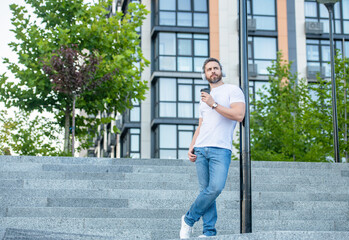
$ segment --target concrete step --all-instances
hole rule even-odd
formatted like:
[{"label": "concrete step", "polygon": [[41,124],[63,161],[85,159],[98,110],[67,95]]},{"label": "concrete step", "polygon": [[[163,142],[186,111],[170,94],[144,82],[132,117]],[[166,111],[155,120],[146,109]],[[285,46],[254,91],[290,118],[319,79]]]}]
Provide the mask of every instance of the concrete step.
[{"label": "concrete step", "polygon": [[[121,230],[95,229],[92,230],[88,229],[75,229],[70,232],[64,232],[65,229],[59,230],[61,228],[45,230],[35,230],[24,228],[8,228],[6,232],[4,230],[5,237],[2,239],[11,240],[74,240],[105,240],[121,240],[154,239],[152,236],[152,231],[146,230]],[[166,238],[175,237],[174,233],[171,232],[171,234],[167,234]],[[157,238],[160,240],[165,238]]]},{"label": "concrete step", "polygon": [[[14,228],[35,229],[40,230],[47,229],[51,229],[51,231],[79,233],[86,230],[96,230],[96,235],[110,235],[108,234],[100,234],[99,231],[103,230],[110,230],[110,232],[115,233],[116,229],[120,231],[128,230],[131,231],[141,230],[146,231],[155,231],[166,230],[177,231],[177,235],[180,224],[180,218],[157,218],[159,219],[152,218],[140,219],[130,216],[130,218],[77,218],[33,217],[29,218],[21,217],[10,217],[0,218],[0,226],[7,228]],[[230,230],[239,228],[238,220],[232,219],[228,222],[223,222],[221,221],[217,222],[217,227],[222,230]],[[202,229],[201,224],[197,224],[194,229]]]},{"label": "concrete step", "polygon": [[[8,229],[0,230],[0,239],[7,240],[20,240],[18,239],[27,240],[90,240],[128,240],[145,239],[164,240],[173,238],[178,239],[178,231],[168,230],[159,231],[157,230],[152,231],[146,230],[130,230],[132,231],[122,230],[117,232],[113,231],[108,231],[106,232],[102,230],[104,235],[108,234],[112,236],[107,236],[85,235],[91,232],[90,230],[86,229],[84,233],[64,233],[48,231],[43,231],[23,229],[9,228]],[[232,231],[222,231],[219,233],[226,234],[232,234],[237,233]],[[201,233],[195,232],[196,237]]]},{"label": "concrete step", "polygon": [[[15,172],[13,168],[11,171],[0,171],[0,179],[92,179],[111,180],[109,179],[121,180],[125,179],[125,175],[126,176],[131,179],[133,174],[138,179],[147,176],[153,176],[158,177],[165,176],[170,174],[178,177],[177,179],[183,177],[188,178],[187,175],[193,175],[193,179],[196,179],[196,174],[195,169],[191,169],[190,171],[186,170],[186,172],[177,171],[173,169],[168,169],[162,172],[146,172],[136,171],[131,173],[121,172],[78,172],[56,171],[30,171],[32,170],[24,171],[16,171]],[[259,180],[264,179],[266,180],[271,179],[274,181],[279,178],[287,176],[286,180],[287,179],[293,179],[297,178],[305,180],[314,178],[319,179],[331,179],[341,175],[341,173],[323,174],[323,171],[319,172],[319,174],[314,174],[317,176],[308,175],[302,171],[298,176],[291,172],[289,175],[285,175],[282,173],[269,173],[270,177],[266,177],[264,172],[252,176]],[[229,178],[239,178],[239,173],[232,168],[229,173]],[[87,167],[93,168],[92,164]],[[341,177],[345,180],[349,178]],[[69,167],[69,165],[65,165],[65,167]]]},{"label": "concrete step", "polygon": [[123,158],[119,159],[105,158],[85,158],[73,157],[75,158],[69,157],[48,157],[26,156],[6,156],[2,155],[0,158],[0,162],[7,163],[5,164],[12,163],[29,163],[52,164],[81,164],[104,165],[132,165],[132,166],[136,165],[145,166],[149,165],[164,166],[174,166],[193,165],[189,160],[167,159],[137,159]]},{"label": "concrete step", "polygon": [[[195,172],[185,173],[174,173],[170,171],[167,173],[101,173],[97,172],[93,173],[89,172],[80,172],[78,173],[57,171],[49,172],[19,172],[17,171],[13,172],[7,171],[9,172],[0,172],[0,181],[5,180],[16,180],[33,179],[40,180],[38,179],[67,180],[122,180],[136,182],[141,182],[145,181],[150,182],[179,182],[197,181],[197,177]],[[349,183],[349,177],[337,177],[341,174],[336,175],[322,176],[284,176],[280,174],[271,176],[255,175],[252,178],[253,185],[266,183],[271,184],[281,184],[285,185],[289,184],[293,185],[298,184],[316,184],[320,183],[323,185],[334,185],[338,186]],[[239,175],[229,173],[227,183],[232,182],[238,185],[239,179]]]},{"label": "concrete step", "polygon": [[[280,175],[258,176],[254,175],[256,176],[252,176],[252,184],[264,184],[289,184],[293,185],[298,184],[313,184],[338,185],[342,185],[349,184],[349,178],[341,177],[342,178],[337,178],[333,176],[326,177],[320,176],[286,176]],[[152,181],[167,181],[182,182],[195,181],[197,178],[196,173],[189,174],[169,173],[125,173],[125,180],[134,181],[139,181],[143,180]],[[228,175],[228,182],[239,183],[239,175]]]},{"label": "concrete step", "polygon": [[[140,218],[73,218],[33,217],[29,218],[19,217],[9,217],[5,218],[0,218],[0,225],[5,228],[18,228],[44,230],[49,229],[53,231],[78,233],[82,233],[86,231],[93,232],[97,235],[112,236],[106,232],[101,234],[101,230],[108,230],[112,233],[118,232],[114,230],[124,231],[138,231],[136,230],[151,231],[170,230],[178,233],[180,224],[180,218],[164,218],[158,219]],[[253,222],[253,231],[326,231],[348,231],[348,222],[340,220],[272,220],[258,219]],[[216,226],[219,231],[227,230],[238,233],[240,228],[239,219],[219,219]],[[195,226],[195,231],[201,232],[202,226],[199,221]]]},{"label": "concrete step", "polygon": [[[23,198],[39,197],[40,198],[44,197],[53,198],[88,198],[92,196],[95,198],[129,199],[145,199],[149,200],[164,199],[186,200],[191,202],[196,196],[199,190],[167,190],[163,189],[159,190],[148,189],[150,190],[138,189],[35,189],[37,188],[28,189],[0,188],[2,198],[12,197]],[[349,194],[344,193],[318,193],[296,192],[298,193],[290,192],[267,192],[257,191],[252,193],[252,201],[282,201],[286,200],[291,201],[348,201],[349,197]],[[240,200],[240,191],[223,191],[219,198],[222,200]]]},{"label": "concrete step", "polygon": [[114,238],[102,236],[85,235],[81,234],[58,233],[56,232],[31,230],[17,229],[9,228],[5,230],[4,229],[3,234],[0,235],[1,239],[6,240],[16,240],[20,239],[33,240],[84,240],[113,240]]},{"label": "concrete step", "polygon": [[[176,173],[191,174],[196,173],[195,164],[183,166],[166,166],[148,165],[144,166],[140,165],[124,165],[120,166],[108,165],[98,165],[88,164],[83,165],[69,164],[53,164],[31,163],[23,163],[19,166],[18,163],[9,163],[2,166],[0,164],[0,178],[7,178],[11,176],[15,177],[26,171],[40,176],[37,172],[42,172],[46,173],[46,171],[53,172],[64,172],[69,176],[71,172],[78,173],[82,172],[91,176],[95,175],[104,176],[108,176],[116,172],[129,172],[131,168],[133,173]],[[305,169],[283,168],[252,168],[252,175],[260,175],[265,176],[269,175],[296,176],[310,176],[333,177],[340,175],[348,176],[349,170],[337,169],[319,169]],[[236,166],[230,166],[229,175],[235,175],[239,176],[239,168]],[[4,164],[1,160],[0,163]],[[42,175],[46,177],[48,175]],[[111,169],[111,171],[107,170]]]},{"label": "concrete step", "polygon": [[325,170],[334,169],[342,170],[346,169],[347,170],[349,169],[349,165],[346,163],[338,163],[318,162],[285,162],[265,161],[252,161],[252,168],[267,168],[271,169],[278,168],[290,169],[288,168],[295,169],[313,169],[313,170],[317,169],[321,169]]},{"label": "concrete step", "polygon": [[[22,217],[31,218],[36,217],[41,218],[45,217],[66,218],[104,218],[108,219],[112,218],[123,219],[131,218],[144,219],[171,218],[176,218],[180,219],[186,209],[140,209],[116,208],[109,208],[87,207],[46,207],[42,208],[16,207],[10,207],[12,208],[7,208],[5,212],[2,217]],[[238,211],[229,210],[232,215],[237,217]]]},{"label": "concrete step", "polygon": [[[349,239],[349,232],[343,232],[321,231],[271,231],[269,232],[257,232],[241,234],[223,235],[209,238],[215,240],[345,240]],[[200,240],[203,238],[194,238],[194,237],[189,240]]]},{"label": "concrete step", "polygon": [[51,172],[45,171],[39,171],[35,172],[31,171],[23,172],[25,171],[2,171],[0,174],[0,179],[8,180],[11,179],[21,180],[26,179],[46,179],[81,180],[125,180],[125,173],[100,173],[80,172],[81,173],[75,172],[69,172],[49,171]]},{"label": "concrete step", "polygon": [[[109,200],[94,198],[51,198],[43,197],[39,198],[35,197],[18,198],[9,196],[4,198],[0,196],[0,206],[5,208],[8,207],[107,207],[111,206],[112,207],[121,205],[123,200],[121,198],[119,203],[113,202],[113,199]],[[182,209],[184,205],[187,207],[190,203],[184,199],[156,199],[152,200],[144,199],[127,199],[125,206],[131,209],[161,209],[165,208],[176,209]],[[253,208],[261,210],[263,209],[268,210],[292,210],[296,204],[296,202],[284,201],[253,201]],[[305,209],[319,208],[328,206],[334,208],[342,207],[347,207],[347,202],[325,202],[321,205],[316,202],[307,201],[302,203],[298,208],[302,207]],[[218,199],[219,204],[217,209],[240,209],[240,200],[222,200]]]},{"label": "concrete step", "polygon": [[[140,171],[148,172],[151,171],[161,171],[168,172],[168,169],[176,169],[180,172],[186,171],[188,167],[194,167],[195,164],[192,163],[187,160],[163,159],[134,159],[86,158],[52,157],[28,157],[0,156],[0,169],[4,169],[8,171],[14,170],[14,167],[22,171],[31,170],[42,170],[42,166],[49,169],[59,168],[57,165],[103,165],[102,169],[108,166],[123,165],[135,167],[135,172]],[[274,174],[279,172],[285,174],[289,173],[302,175],[302,170],[306,171],[309,175],[318,175],[321,171],[316,170],[327,170],[321,174],[340,172],[344,172],[344,175],[349,175],[349,164],[318,163],[290,162],[272,162],[252,161],[252,171],[255,171],[255,174],[264,173],[268,175],[271,173]],[[239,161],[232,161],[231,165],[231,169],[235,169],[234,171],[238,172],[239,168]],[[179,168],[172,168],[176,166]]]},{"label": "concrete step", "polygon": [[[0,156],[0,162],[7,163],[25,163],[27,162],[36,163],[63,164],[82,164],[105,165],[130,165],[134,166],[137,165],[144,166],[148,165],[165,166],[173,166],[194,165],[189,160],[167,159],[135,159],[123,158],[119,159],[103,158],[83,158],[61,157],[47,157],[25,156]],[[349,165],[345,163],[338,163],[316,162],[311,163],[307,162],[284,162],[262,161],[252,161],[252,167],[257,168],[269,168],[302,169],[345,169],[349,170]],[[231,167],[239,167],[239,161],[232,161]]]},{"label": "concrete step", "polygon": [[[48,197],[37,198],[29,197],[24,198],[10,197],[0,198],[0,204],[3,208],[14,207],[90,207],[113,208],[124,208],[126,207],[130,209],[182,209],[188,207],[191,202],[187,199],[143,199],[139,198],[129,199],[98,198],[94,197],[78,198],[68,197],[65,198],[59,197],[52,198]],[[349,202],[347,198],[345,201],[289,201],[285,199],[282,201],[252,201],[252,208],[255,210],[298,210],[302,211],[311,210],[327,210],[331,212],[336,210],[340,210],[345,214],[349,208]],[[226,200],[218,198],[217,201],[219,210],[232,209],[240,209],[240,202],[238,199],[234,200],[226,199]]]},{"label": "concrete step", "polygon": [[[342,168],[332,169],[326,169],[326,171],[323,169],[312,169],[306,168],[302,169],[296,168],[274,168],[256,167],[251,169],[253,175],[261,175],[266,176],[266,175],[301,176],[321,176],[325,177],[336,176],[341,175],[342,172],[346,172],[349,170],[343,170]],[[167,173],[169,172],[174,173],[188,173],[192,171],[196,172],[195,168],[195,164],[190,165],[180,166],[157,166],[153,165],[145,166],[133,165],[133,171],[140,173],[162,173],[160,172]],[[238,175],[239,177],[240,172],[239,167],[235,164],[231,164],[229,171],[229,175]]]},{"label": "concrete step", "polygon": [[336,202],[337,201],[348,201],[349,197],[349,194],[345,193],[315,193],[299,192],[295,194],[296,193],[288,192],[263,192],[259,191],[259,192],[252,193],[252,199],[256,201],[265,201],[269,200],[274,201],[282,201],[286,199],[289,201],[332,201]]},{"label": "concrete step", "polygon": [[31,163],[25,163],[19,164],[14,162],[14,163],[10,162],[5,164],[1,161],[0,167],[0,171],[53,171],[76,172],[88,172],[107,173],[111,172],[115,173],[122,172],[120,173],[129,172],[133,172],[133,167],[130,165],[95,165],[89,164],[91,165],[63,164],[53,164]]},{"label": "concrete step", "polygon": [[[19,171],[38,170],[56,171],[65,170],[79,172],[83,171],[88,172],[92,171],[93,172],[106,172],[110,168],[112,172],[124,170],[129,171],[130,167],[135,172],[167,172],[172,171],[180,173],[187,173],[191,171],[195,171],[195,164],[188,162],[179,160],[173,164],[168,164],[168,161],[176,161],[174,160],[148,160],[129,160],[130,162],[114,159],[114,162],[111,160],[103,162],[98,161],[96,162],[90,161],[78,163],[64,161],[64,163],[59,162],[55,163],[47,161],[29,161],[25,162],[9,161],[3,161],[2,156],[0,156],[0,170],[9,171],[21,170]],[[348,175],[349,168],[345,165],[349,164],[340,164],[336,167],[328,163],[322,163],[323,165],[315,165],[318,163],[312,163],[314,168],[311,168],[306,165],[298,166],[296,162],[291,165],[284,163],[283,165],[269,166],[267,162],[252,162],[252,172],[258,175],[283,174],[301,175],[305,174],[312,175],[317,175],[336,174],[344,172]],[[229,172],[239,174],[239,162],[232,161]],[[165,164],[158,164],[162,162]]]},{"label": "concrete step", "polygon": [[[0,188],[1,196],[5,198],[10,197],[15,197],[19,198],[24,197],[37,197],[60,198],[101,198],[124,199],[149,199],[147,200],[166,199],[192,200],[198,192],[198,190],[150,190],[128,189],[115,189],[109,190],[101,189],[103,190],[93,189],[94,190],[86,189],[18,189]],[[221,194],[222,200],[238,200],[239,192],[226,191]]]},{"label": "concrete step", "polygon": [[272,220],[255,220],[253,226],[253,231],[349,231],[348,221],[334,220],[310,220],[312,221],[306,220],[276,220],[278,221]]},{"label": "concrete step", "polygon": [[[222,234],[215,237],[211,237],[210,239],[217,240],[344,240],[349,239],[349,232],[337,232],[321,231],[317,232],[311,231],[279,231],[261,232],[257,232],[241,234],[237,234],[225,235],[230,232],[224,231]],[[41,231],[18,229],[6,229],[0,230],[0,238],[4,240],[16,240],[20,239],[35,240],[48,240],[46,239],[55,240],[109,240],[124,239],[126,238],[105,237],[101,236],[78,234],[60,233],[49,231]],[[147,236],[148,238],[143,239],[158,239],[167,240],[166,236],[176,236],[177,232],[172,233],[169,231],[166,235],[161,232],[154,232],[150,234],[152,236]],[[198,240],[203,238],[198,238],[192,237],[191,240]]]},{"label": "concrete step", "polygon": [[[27,189],[81,189],[79,190],[87,189],[110,190],[115,189],[152,190],[193,190],[197,189],[197,181],[191,182],[173,182],[175,181],[167,182],[156,181],[149,182],[145,181],[135,182],[130,181],[98,180],[40,180],[34,180],[24,180],[22,188]],[[16,188],[18,184],[16,179],[15,182],[8,182],[9,188],[12,184]]]},{"label": "concrete step", "polygon": [[[140,209],[118,208],[85,207],[16,207],[0,208],[0,217],[24,217],[28,218],[37,217],[75,218],[138,218],[154,219],[163,218],[176,218],[178,219],[187,211],[184,204],[181,209],[170,209],[166,208],[162,209]],[[263,210],[253,209],[252,215],[256,221],[267,220],[307,220],[311,221],[318,220],[335,220],[344,221],[348,220],[349,210],[344,210],[339,208],[331,211],[323,209],[305,209],[283,210]],[[231,219],[240,219],[240,209],[218,209],[219,218],[223,221]]]},{"label": "concrete step", "polygon": [[[194,190],[198,188],[197,180],[193,179],[193,180],[174,182],[176,181],[165,181],[167,182],[156,181],[148,182],[146,178],[144,181],[124,180],[96,180],[56,179],[25,179],[21,180],[13,179],[0,179],[0,188],[12,188],[16,189],[20,188],[29,189],[35,188],[36,189],[141,189],[145,190],[149,189],[158,190]],[[276,184],[269,184],[253,183],[252,188],[253,191],[269,192],[297,192],[320,193],[343,193],[341,194],[349,193],[349,188],[345,185],[335,185],[331,183],[321,184]],[[240,187],[235,181],[228,181],[225,190],[228,191],[239,191]]]}]

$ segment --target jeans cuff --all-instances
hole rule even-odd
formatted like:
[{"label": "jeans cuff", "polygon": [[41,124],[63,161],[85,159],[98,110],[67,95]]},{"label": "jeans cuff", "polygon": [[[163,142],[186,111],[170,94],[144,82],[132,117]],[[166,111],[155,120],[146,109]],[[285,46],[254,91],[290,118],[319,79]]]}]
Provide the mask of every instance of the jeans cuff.
[{"label": "jeans cuff", "polygon": [[187,213],[184,218],[184,222],[191,227],[193,227],[194,223],[190,223],[190,222],[187,218],[188,213]]}]

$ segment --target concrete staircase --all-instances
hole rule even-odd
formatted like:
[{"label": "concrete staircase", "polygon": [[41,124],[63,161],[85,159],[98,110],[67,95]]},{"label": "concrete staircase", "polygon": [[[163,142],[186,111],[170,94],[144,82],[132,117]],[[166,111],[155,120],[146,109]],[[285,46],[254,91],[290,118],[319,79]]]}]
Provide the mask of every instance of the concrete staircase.
[{"label": "concrete staircase", "polygon": [[[197,195],[198,190],[195,166],[187,160],[135,159],[62,158],[48,157],[22,157],[0,156],[0,239],[78,239],[116,239],[120,240],[147,239],[178,239],[181,218]],[[239,162],[233,161],[230,169],[228,182],[218,201],[219,218],[217,224],[219,239],[333,239],[349,239],[349,164],[275,162],[252,162],[253,234],[240,235],[239,196]],[[194,236],[201,235],[202,223],[195,224]]]}]

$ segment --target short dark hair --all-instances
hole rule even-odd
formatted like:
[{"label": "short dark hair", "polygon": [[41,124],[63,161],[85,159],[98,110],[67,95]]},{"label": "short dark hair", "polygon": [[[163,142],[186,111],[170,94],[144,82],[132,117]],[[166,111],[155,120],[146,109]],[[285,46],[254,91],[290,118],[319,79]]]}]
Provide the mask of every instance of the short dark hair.
[{"label": "short dark hair", "polygon": [[207,63],[212,62],[213,62],[213,61],[218,63],[220,67],[221,71],[222,70],[222,66],[218,59],[210,57],[211,58],[208,58],[204,61],[202,69],[202,72],[205,73],[205,67]]}]

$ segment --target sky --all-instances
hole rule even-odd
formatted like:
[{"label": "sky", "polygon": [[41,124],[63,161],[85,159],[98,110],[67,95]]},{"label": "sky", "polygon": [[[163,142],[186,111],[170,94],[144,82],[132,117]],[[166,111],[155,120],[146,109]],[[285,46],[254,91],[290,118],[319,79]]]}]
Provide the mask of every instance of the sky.
[{"label": "sky", "polygon": [[[25,5],[25,4],[24,0],[0,0],[0,31],[1,35],[0,40],[0,74],[6,72],[6,76],[13,79],[13,75],[9,73],[9,72],[6,67],[7,66],[2,63],[4,57],[6,57],[10,59],[10,61],[16,61],[17,58],[15,53],[13,53],[8,45],[10,42],[15,40],[15,38],[14,33],[9,30],[12,28],[11,22],[12,14],[9,5],[14,3],[20,5]],[[0,109],[4,109],[4,105],[0,102]]]},{"label": "sky", "polygon": [[1,34],[0,41],[0,55],[1,59],[0,66],[0,73],[6,72],[7,69],[2,62],[2,57],[7,57],[11,59],[11,60],[15,60],[17,56],[13,53],[12,53],[10,48],[7,44],[15,40],[14,33],[9,30],[12,28],[11,22],[12,14],[10,10],[9,5],[14,3],[20,5],[24,5],[24,0],[1,0],[0,3],[0,30]]}]

